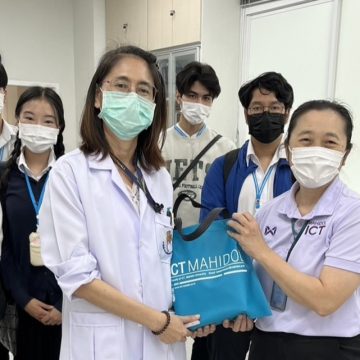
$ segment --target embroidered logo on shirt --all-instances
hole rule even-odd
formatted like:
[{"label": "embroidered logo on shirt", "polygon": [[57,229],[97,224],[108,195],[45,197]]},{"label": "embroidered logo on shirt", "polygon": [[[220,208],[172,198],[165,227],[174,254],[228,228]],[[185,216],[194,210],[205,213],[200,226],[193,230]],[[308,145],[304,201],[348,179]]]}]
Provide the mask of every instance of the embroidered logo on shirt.
[{"label": "embroidered logo on shirt", "polygon": [[172,230],[171,232],[170,230],[166,232],[166,241],[163,241],[163,244],[162,244],[164,252],[169,255],[172,253]]},{"label": "embroidered logo on shirt", "polygon": [[274,236],[276,234],[277,228],[276,226],[275,226],[271,228],[270,226],[266,226],[265,229],[265,235],[266,235],[270,234]]},{"label": "embroidered logo on shirt", "polygon": [[305,230],[304,233],[306,235],[314,236],[315,235],[321,235],[323,231],[324,228],[326,228],[326,221],[322,220],[312,220],[308,225]]}]

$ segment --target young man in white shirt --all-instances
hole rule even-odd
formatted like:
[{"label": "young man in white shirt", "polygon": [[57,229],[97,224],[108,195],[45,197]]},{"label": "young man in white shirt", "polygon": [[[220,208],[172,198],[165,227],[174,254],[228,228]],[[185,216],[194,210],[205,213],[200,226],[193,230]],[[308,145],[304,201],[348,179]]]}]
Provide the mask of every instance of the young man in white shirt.
[{"label": "young man in white shirt", "polygon": [[[196,202],[201,202],[201,191],[205,176],[213,160],[235,148],[235,144],[227,138],[218,136],[217,132],[207,126],[206,122],[210,114],[214,100],[219,96],[221,90],[218,78],[213,68],[209,65],[198,62],[190,62],[176,75],[176,83],[177,89],[176,100],[180,108],[180,117],[178,122],[167,130],[166,139],[162,151],[168,170],[171,175],[174,186],[174,200],[182,193],[189,194]],[[199,219],[199,209],[193,208],[190,202],[182,202],[178,214],[182,219],[183,226],[188,226],[197,223]],[[197,156],[211,141],[216,142],[204,153],[184,179],[179,182],[179,178]]]},{"label": "young man in white shirt", "polygon": [[[218,78],[213,68],[209,65],[198,62],[190,62],[176,75],[176,85],[177,89],[176,100],[180,108],[180,117],[178,122],[167,130],[165,143],[163,147],[162,154],[166,161],[167,169],[171,175],[174,187],[174,201],[182,193],[186,193],[198,202],[201,202],[201,191],[206,174],[213,160],[235,148],[235,144],[230,140],[224,137],[220,137],[216,131],[208,127],[206,123],[211,111],[214,99],[218,97],[221,91]],[[200,210],[193,207],[189,201],[183,201],[179,209],[178,214],[181,218],[184,227],[198,223]],[[193,347],[192,360],[206,359],[207,349],[206,338],[196,338]],[[201,151],[213,141],[212,145],[201,157],[185,177],[181,180],[181,176],[188,167]]]}]

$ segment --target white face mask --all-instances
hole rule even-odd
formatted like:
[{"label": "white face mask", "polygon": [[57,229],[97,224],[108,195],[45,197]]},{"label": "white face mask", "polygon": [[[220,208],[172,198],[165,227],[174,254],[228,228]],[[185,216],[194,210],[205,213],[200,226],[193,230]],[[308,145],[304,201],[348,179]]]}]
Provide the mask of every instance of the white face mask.
[{"label": "white face mask", "polygon": [[40,125],[26,124],[19,122],[19,137],[21,140],[22,145],[27,147],[31,152],[36,153],[42,153],[50,149],[56,144],[59,132],[59,129]]},{"label": "white face mask", "polygon": [[211,107],[199,103],[195,103],[182,101],[181,110],[181,112],[185,118],[190,124],[195,125],[202,124],[209,116],[210,115]]},{"label": "white face mask", "polygon": [[291,169],[296,179],[303,187],[312,189],[320,187],[329,183],[338,175],[341,164],[344,157],[344,153],[339,151],[329,149],[322,147],[303,147],[299,148],[289,149],[292,155],[291,161],[292,163]]},{"label": "white face mask", "polygon": [[5,94],[1,93],[0,94],[0,115],[3,111],[4,105]]}]

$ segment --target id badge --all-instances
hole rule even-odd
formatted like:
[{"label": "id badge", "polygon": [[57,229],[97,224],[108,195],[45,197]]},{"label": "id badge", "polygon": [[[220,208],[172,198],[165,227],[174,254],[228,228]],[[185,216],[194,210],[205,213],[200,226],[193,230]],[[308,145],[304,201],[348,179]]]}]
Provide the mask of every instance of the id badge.
[{"label": "id badge", "polygon": [[275,310],[280,311],[284,311],[286,307],[287,297],[287,296],[279,286],[274,282],[273,283],[273,284],[270,301],[270,306]]}]

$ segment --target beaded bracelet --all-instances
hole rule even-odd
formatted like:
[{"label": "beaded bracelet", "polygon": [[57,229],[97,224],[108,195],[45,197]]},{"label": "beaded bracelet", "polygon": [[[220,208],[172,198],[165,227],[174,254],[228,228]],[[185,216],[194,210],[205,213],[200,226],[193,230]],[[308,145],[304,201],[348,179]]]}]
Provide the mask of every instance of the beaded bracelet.
[{"label": "beaded bracelet", "polygon": [[170,323],[171,319],[170,313],[168,311],[164,310],[165,311],[161,311],[161,313],[165,314],[167,319],[166,318],[166,322],[162,329],[158,331],[150,331],[155,335],[160,335],[165,332],[165,331],[168,327]]}]

